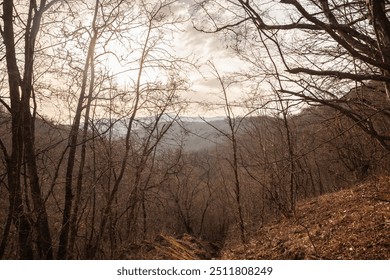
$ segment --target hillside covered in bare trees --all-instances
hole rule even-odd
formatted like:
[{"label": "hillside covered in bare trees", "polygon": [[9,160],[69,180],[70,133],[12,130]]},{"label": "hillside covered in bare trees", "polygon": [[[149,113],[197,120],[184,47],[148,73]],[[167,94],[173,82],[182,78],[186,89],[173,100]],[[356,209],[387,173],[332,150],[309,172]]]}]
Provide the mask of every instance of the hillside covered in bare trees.
[{"label": "hillside covered in bare trees", "polygon": [[390,165],[390,3],[386,0],[352,1],[300,0],[266,1],[214,0],[178,1],[153,0],[125,1],[121,0],[33,1],[4,0],[0,5],[0,65],[0,197],[0,259],[210,259],[214,258],[235,259],[389,259],[389,195],[388,172]]}]

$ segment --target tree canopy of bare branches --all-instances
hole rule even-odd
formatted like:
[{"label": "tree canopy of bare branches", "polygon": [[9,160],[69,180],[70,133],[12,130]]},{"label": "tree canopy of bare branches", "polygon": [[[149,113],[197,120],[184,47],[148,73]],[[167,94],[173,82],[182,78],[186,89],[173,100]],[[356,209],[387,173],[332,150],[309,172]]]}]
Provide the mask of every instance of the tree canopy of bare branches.
[{"label": "tree canopy of bare branches", "polygon": [[[362,93],[362,85],[366,85],[374,81],[379,82],[381,89],[377,92],[384,104],[388,104],[390,89],[390,2],[385,0],[352,1],[304,0],[259,1],[229,0],[197,1],[194,22],[195,28],[204,32],[224,32],[230,40],[230,45],[236,52],[253,66],[252,76],[271,77],[273,89],[284,95],[294,96],[309,103],[330,106],[346,115],[362,129],[376,139],[389,150],[390,136],[373,119],[389,114],[388,105],[380,107],[367,102]],[[359,110],[350,104],[359,103]],[[207,21],[196,21],[206,17]]]}]

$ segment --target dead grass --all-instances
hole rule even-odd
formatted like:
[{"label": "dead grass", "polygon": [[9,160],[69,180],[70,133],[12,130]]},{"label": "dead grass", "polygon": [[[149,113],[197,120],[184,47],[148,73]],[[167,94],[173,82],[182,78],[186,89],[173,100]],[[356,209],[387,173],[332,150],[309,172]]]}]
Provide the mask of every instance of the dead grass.
[{"label": "dead grass", "polygon": [[328,194],[300,203],[297,209],[295,217],[288,219],[284,218],[279,223],[261,228],[252,236],[250,241],[246,246],[240,245],[225,247],[221,254],[221,259],[349,259],[390,259],[390,177],[382,177],[336,193]]},{"label": "dead grass", "polygon": [[219,249],[211,243],[199,240],[189,235],[185,234],[180,239],[161,234],[156,237],[154,241],[150,242],[143,242],[142,244],[134,245],[127,249],[125,255],[121,258],[130,259],[166,260],[191,260],[210,259],[215,258]]}]

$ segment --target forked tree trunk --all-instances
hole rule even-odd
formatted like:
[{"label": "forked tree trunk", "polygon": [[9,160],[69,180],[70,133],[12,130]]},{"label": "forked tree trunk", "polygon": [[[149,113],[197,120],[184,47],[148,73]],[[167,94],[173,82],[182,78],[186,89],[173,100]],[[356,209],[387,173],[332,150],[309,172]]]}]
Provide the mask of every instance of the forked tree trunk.
[{"label": "forked tree trunk", "polygon": [[[35,257],[33,250],[32,239],[33,232],[38,237],[37,244],[39,258],[52,259],[52,246],[49,225],[44,202],[42,196],[37,168],[34,140],[34,119],[31,114],[30,103],[32,92],[32,82],[35,41],[40,26],[45,0],[41,1],[39,11],[31,4],[29,9],[24,39],[25,39],[24,60],[24,75],[22,80],[17,63],[14,27],[14,5],[13,0],[5,0],[3,3],[3,17],[4,26],[2,34],[6,52],[6,63],[7,67],[10,99],[11,125],[12,140],[10,156],[6,158],[9,190],[9,203],[10,214],[18,231],[19,241],[19,257],[23,259],[31,259]],[[28,176],[28,185],[26,190],[30,192],[34,208],[31,216],[27,214],[24,208],[21,174],[21,167],[26,162],[28,173],[23,176]]]}]

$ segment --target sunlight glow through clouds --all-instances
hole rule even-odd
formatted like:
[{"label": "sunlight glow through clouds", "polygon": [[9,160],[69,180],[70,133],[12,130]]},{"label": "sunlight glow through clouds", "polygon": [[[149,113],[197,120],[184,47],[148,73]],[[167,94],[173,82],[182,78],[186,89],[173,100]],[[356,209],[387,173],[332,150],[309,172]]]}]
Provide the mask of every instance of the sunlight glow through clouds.
[{"label": "sunlight glow through clouds", "polygon": [[[151,41],[156,40],[157,51],[152,54],[158,59],[168,62],[171,56],[179,58],[190,58],[190,61],[194,61],[194,67],[188,67],[187,72],[179,73],[187,77],[191,85],[189,90],[181,94],[181,98],[191,103],[185,114],[192,116],[218,116],[225,114],[223,109],[219,108],[212,110],[210,106],[202,106],[198,104],[223,104],[220,85],[210,67],[210,61],[214,64],[221,76],[238,71],[244,67],[242,62],[230,50],[223,34],[209,34],[198,31],[193,27],[192,18],[194,0],[180,0],[170,5],[167,11],[163,10],[162,14],[177,18],[180,17],[188,20],[173,25],[164,25],[164,37],[161,43],[158,38],[161,34],[157,27],[153,32]],[[98,75],[106,74],[113,77],[113,82],[123,89],[135,87],[139,65],[139,61],[147,31],[146,21],[134,6],[132,11],[125,11],[123,18],[126,28],[119,25],[108,29],[98,41],[95,51],[95,65],[100,69]],[[73,64],[82,71],[87,49],[81,47],[86,45],[90,38],[88,34],[80,32],[79,37],[75,37],[76,41],[65,43],[59,51],[63,57],[66,53],[78,58]],[[159,67],[152,66],[144,71],[141,82],[165,82],[168,78],[169,71],[160,71]],[[229,100],[233,102],[242,98],[243,90],[236,86],[229,88]],[[92,15],[88,14],[80,19],[80,26],[84,26],[84,30],[91,30]],[[69,35],[76,28],[77,22],[68,20]],[[68,108],[72,106],[75,101],[68,101]],[[75,85],[75,97],[79,90]],[[79,14],[83,13],[81,8]],[[109,12],[109,8],[104,12]],[[57,108],[62,107],[58,104]]]},{"label": "sunlight glow through clouds", "polygon": [[[221,76],[225,74],[232,73],[239,71],[243,68],[243,62],[236,58],[232,51],[228,49],[227,44],[222,34],[212,34],[200,32],[194,28],[191,20],[181,26],[182,31],[175,34],[174,42],[176,54],[180,56],[187,56],[192,55],[198,62],[199,67],[198,72],[194,70],[189,78],[192,84],[192,90],[184,97],[193,102],[198,103],[221,104],[221,87],[211,70],[209,63],[212,62],[218,70]],[[211,116],[224,115],[224,110],[220,108],[211,111],[209,106],[203,113],[201,108],[195,104],[190,114],[203,114]],[[183,14],[187,17],[191,17],[192,1],[181,1],[176,4],[176,11]],[[243,96],[243,89],[233,87],[230,94],[231,101],[240,100]]]},{"label": "sunlight glow through clouds", "polygon": [[[224,114],[223,110],[219,109],[212,111],[208,105],[206,110],[198,104],[221,104],[220,85],[211,71],[210,62],[214,64],[218,70],[221,76],[238,71],[242,68],[243,62],[236,58],[232,52],[227,48],[227,44],[222,34],[210,34],[197,31],[193,26],[191,19],[193,6],[193,1],[184,0],[186,1],[179,1],[170,6],[166,14],[172,13],[176,17],[181,17],[188,20],[178,24],[166,34],[164,40],[170,47],[164,47],[176,57],[183,58],[188,57],[196,61],[196,67],[194,67],[187,73],[191,86],[191,90],[180,95],[191,104],[185,114],[192,115],[210,115],[212,116]],[[117,82],[125,87],[130,85],[135,82],[137,70],[131,65],[121,65],[114,56],[108,55],[102,63],[107,65],[111,73],[115,73]],[[131,37],[137,38],[141,38],[144,31],[142,26],[128,31]],[[147,79],[163,79],[162,74],[154,71],[148,71],[145,77]],[[242,90],[236,88],[230,92],[232,101],[242,98]],[[126,54],[126,45],[111,46],[117,54]],[[135,60],[140,53],[136,51],[133,55]]]}]

